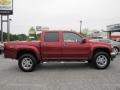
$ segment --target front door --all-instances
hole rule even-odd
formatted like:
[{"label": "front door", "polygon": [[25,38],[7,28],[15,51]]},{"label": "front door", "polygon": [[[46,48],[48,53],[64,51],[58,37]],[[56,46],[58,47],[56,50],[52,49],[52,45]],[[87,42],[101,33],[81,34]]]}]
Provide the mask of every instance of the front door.
[{"label": "front door", "polygon": [[87,59],[89,57],[90,51],[90,47],[89,43],[82,43],[82,38],[77,34],[73,32],[63,32],[63,42],[62,47],[63,45],[62,54],[62,59],[72,60],[76,59],[80,60],[83,59]]}]

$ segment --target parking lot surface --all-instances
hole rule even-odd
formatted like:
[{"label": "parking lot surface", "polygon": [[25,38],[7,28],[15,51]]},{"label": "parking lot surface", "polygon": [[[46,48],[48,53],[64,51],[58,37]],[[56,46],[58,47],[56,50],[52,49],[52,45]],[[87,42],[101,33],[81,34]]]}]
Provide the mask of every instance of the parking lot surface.
[{"label": "parking lot surface", "polygon": [[112,61],[110,65],[107,69],[103,70],[97,70],[93,68],[92,68],[86,63],[61,63],[63,64],[57,63],[49,63],[43,64],[41,67],[40,64],[34,72],[27,73],[23,72],[19,69],[17,65],[17,61],[9,59],[4,59],[3,55],[0,55],[0,90],[120,90],[120,55],[117,56],[114,61]]}]

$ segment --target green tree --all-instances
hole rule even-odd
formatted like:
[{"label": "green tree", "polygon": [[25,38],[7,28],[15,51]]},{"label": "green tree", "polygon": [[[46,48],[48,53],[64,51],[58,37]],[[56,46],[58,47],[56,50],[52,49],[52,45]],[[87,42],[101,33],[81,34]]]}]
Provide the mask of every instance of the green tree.
[{"label": "green tree", "polygon": [[36,40],[37,38],[35,29],[32,27],[31,27],[29,31],[29,40]]},{"label": "green tree", "polygon": [[[14,34],[10,34],[10,41],[17,41],[15,40],[23,41],[27,40],[27,35],[23,34],[17,34],[19,35]],[[5,32],[3,32],[3,41],[6,41],[7,39],[7,33]],[[1,30],[0,32],[0,41],[1,39]]]}]

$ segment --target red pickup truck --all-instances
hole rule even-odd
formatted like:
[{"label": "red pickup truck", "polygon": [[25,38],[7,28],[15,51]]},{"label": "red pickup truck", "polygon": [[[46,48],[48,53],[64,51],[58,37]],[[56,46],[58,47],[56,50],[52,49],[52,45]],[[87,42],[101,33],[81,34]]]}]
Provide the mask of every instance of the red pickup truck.
[{"label": "red pickup truck", "polygon": [[25,72],[30,72],[34,70],[37,64],[44,62],[55,61],[61,62],[62,61],[81,61],[79,62],[87,61],[93,66],[98,69],[104,69],[108,67],[110,63],[110,62],[115,56],[115,55],[112,51],[112,45],[104,43],[90,41],[86,39],[82,36],[75,32],[71,31],[43,31],[41,35],[41,41],[15,42],[11,42],[5,43],[4,48],[4,57],[6,58],[10,58],[18,60],[18,65],[21,70]]}]

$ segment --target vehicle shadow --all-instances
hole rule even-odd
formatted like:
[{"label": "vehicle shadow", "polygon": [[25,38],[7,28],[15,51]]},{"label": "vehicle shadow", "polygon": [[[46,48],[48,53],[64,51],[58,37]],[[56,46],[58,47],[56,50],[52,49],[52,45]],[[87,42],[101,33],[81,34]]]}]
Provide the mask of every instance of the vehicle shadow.
[{"label": "vehicle shadow", "polygon": [[[59,63],[48,63],[44,64],[38,65],[37,66],[34,72],[44,72],[49,71],[47,72],[53,71],[51,72],[61,71],[65,72],[66,71],[98,71],[98,69],[96,69],[91,66],[87,63],[61,63],[63,64]],[[15,64],[12,65],[12,66],[5,68],[1,71],[6,72],[10,73],[8,72],[12,73],[16,73],[18,74],[22,72],[23,72],[23,71],[19,69],[19,67]],[[114,65],[110,65],[107,69],[108,70],[112,69],[110,68],[115,68]],[[102,71],[104,71],[103,69]]]},{"label": "vehicle shadow", "polygon": [[89,69],[93,68],[87,63],[44,63],[46,64],[41,64],[37,66],[36,71],[43,70],[57,70],[55,69],[60,70],[75,70],[73,69],[78,70],[79,69],[80,70]]}]

